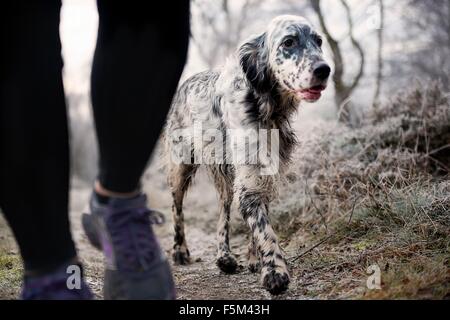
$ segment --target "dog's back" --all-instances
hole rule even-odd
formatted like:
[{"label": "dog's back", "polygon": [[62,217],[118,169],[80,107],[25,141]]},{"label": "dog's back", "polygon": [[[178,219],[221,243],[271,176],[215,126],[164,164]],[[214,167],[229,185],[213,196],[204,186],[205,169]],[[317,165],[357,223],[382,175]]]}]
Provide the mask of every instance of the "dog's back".
[{"label": "dog's back", "polygon": [[214,118],[218,118],[215,103],[214,103],[216,83],[219,77],[219,73],[212,71],[204,71],[189,78],[180,86],[173,100],[171,111],[168,117],[167,123],[166,132],[173,132],[174,130],[192,127],[195,121],[209,122],[207,120],[214,120]]}]

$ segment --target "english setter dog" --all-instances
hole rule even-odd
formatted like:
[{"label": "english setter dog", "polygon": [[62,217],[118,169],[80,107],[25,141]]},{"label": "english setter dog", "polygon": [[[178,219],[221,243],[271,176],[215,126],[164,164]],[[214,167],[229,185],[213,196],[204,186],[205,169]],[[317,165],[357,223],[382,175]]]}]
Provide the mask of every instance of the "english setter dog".
[{"label": "english setter dog", "polygon": [[[184,231],[183,200],[197,169],[203,164],[212,178],[220,198],[220,212],[217,230],[217,265],[225,273],[236,272],[237,262],[230,249],[229,235],[230,208],[234,197],[238,201],[239,213],[251,229],[251,239],[248,249],[248,268],[253,272],[261,271],[262,285],[272,294],[280,294],[287,290],[290,281],[288,269],[276,236],[269,220],[269,204],[277,193],[276,183],[289,163],[292,151],[296,144],[296,137],[290,122],[301,101],[316,102],[326,87],[331,70],[323,58],[321,37],[306,19],[298,16],[284,15],[273,19],[265,32],[248,40],[238,48],[237,54],[230,58],[220,70],[202,72],[191,77],[182,84],[175,95],[164,133],[166,155],[173,155],[167,160],[168,170],[168,181],[173,197],[173,215],[175,232],[173,257],[175,264],[183,265],[190,262],[189,253]],[[243,132],[262,130],[277,131],[276,148],[278,155],[278,171],[263,175],[262,168],[273,165],[273,161],[265,162],[260,159],[252,162],[247,159],[242,162],[220,161],[222,151],[227,159],[251,146],[261,149],[261,136],[251,143],[246,140],[244,144],[233,149],[230,141]],[[218,143],[223,146],[223,150],[212,149],[212,139],[207,130],[221,131],[223,140]],[[189,156],[182,161],[174,161],[172,156],[180,150],[187,151]],[[195,134],[196,123],[200,125],[200,135]],[[213,135],[216,141],[221,138]]]}]

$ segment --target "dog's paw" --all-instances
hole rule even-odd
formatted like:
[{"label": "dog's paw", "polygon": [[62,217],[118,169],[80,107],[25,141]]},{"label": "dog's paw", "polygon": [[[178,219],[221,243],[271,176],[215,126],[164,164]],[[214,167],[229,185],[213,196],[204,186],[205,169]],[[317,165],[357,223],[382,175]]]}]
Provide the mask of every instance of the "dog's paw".
[{"label": "dog's paw", "polygon": [[189,250],[185,249],[187,250],[181,251],[183,250],[175,250],[172,255],[173,260],[175,265],[187,265],[191,263],[190,255]]},{"label": "dog's paw", "polygon": [[251,273],[258,273],[261,269],[261,265],[259,261],[249,261],[248,264],[248,268]]},{"label": "dog's paw", "polygon": [[262,283],[263,283],[263,287],[271,294],[274,295],[278,295],[284,293],[288,288],[290,281],[289,276],[286,272],[281,273],[274,270],[268,272],[268,273],[264,275]]},{"label": "dog's paw", "polygon": [[218,258],[216,263],[220,270],[224,272],[224,273],[231,274],[236,272],[238,265],[238,264],[236,260],[233,256],[229,255],[225,255]]}]

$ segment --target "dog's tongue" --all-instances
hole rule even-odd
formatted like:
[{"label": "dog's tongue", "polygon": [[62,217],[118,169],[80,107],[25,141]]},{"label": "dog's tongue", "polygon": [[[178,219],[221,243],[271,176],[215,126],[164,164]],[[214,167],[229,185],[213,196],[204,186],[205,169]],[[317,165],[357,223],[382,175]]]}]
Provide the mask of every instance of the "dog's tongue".
[{"label": "dog's tongue", "polygon": [[301,93],[301,97],[304,99],[309,100],[318,100],[321,96],[321,92],[319,91],[314,92],[310,90],[309,90]]},{"label": "dog's tongue", "polygon": [[325,86],[314,86],[316,87],[311,87],[311,88],[298,91],[302,99],[311,100],[319,100],[322,95],[322,91],[325,90]]},{"label": "dog's tongue", "polygon": [[318,94],[316,93],[320,93],[326,88],[323,86],[317,86],[313,87],[304,91],[312,93]]},{"label": "dog's tongue", "polygon": [[326,88],[323,86],[316,86],[311,88],[299,91],[300,95],[303,99],[312,100],[318,100],[321,96],[322,91]]}]

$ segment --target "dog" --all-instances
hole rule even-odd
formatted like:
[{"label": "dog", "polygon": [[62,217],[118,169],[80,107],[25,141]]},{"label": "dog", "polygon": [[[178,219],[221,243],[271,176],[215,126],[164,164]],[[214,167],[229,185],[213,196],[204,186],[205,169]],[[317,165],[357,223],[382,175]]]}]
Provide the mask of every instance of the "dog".
[{"label": "dog", "polygon": [[[248,40],[239,47],[236,54],[229,58],[220,70],[202,72],[191,77],[180,86],[174,98],[164,131],[165,154],[170,156],[167,161],[169,186],[173,197],[174,243],[173,259],[176,265],[185,265],[191,261],[184,230],[183,200],[198,168],[203,164],[212,178],[220,200],[219,220],[217,228],[217,265],[224,273],[234,273],[238,265],[229,245],[229,232],[230,210],[234,197],[238,202],[239,213],[251,229],[251,238],[248,248],[248,266],[251,272],[261,271],[261,281],[264,288],[274,295],[284,293],[288,288],[290,278],[286,262],[269,219],[269,205],[277,193],[277,183],[288,165],[297,140],[290,123],[301,101],[316,102],[326,88],[332,70],[323,57],[321,37],[307,20],[300,16],[282,15],[271,21],[265,32]],[[254,151],[241,162],[229,161],[238,153],[248,149],[260,151],[263,134],[234,148],[229,141],[241,136],[243,132],[259,131],[274,131],[277,135],[266,140],[277,142],[267,153],[272,155],[268,161],[265,157],[257,157]],[[209,130],[221,133],[224,138],[214,143],[204,135]],[[174,154],[178,154],[181,149],[184,153],[183,160],[173,161]],[[274,167],[278,170],[268,174],[261,170]],[[196,134],[195,123],[202,125]],[[226,161],[219,161],[223,153]],[[222,148],[219,153],[217,146]]]}]

